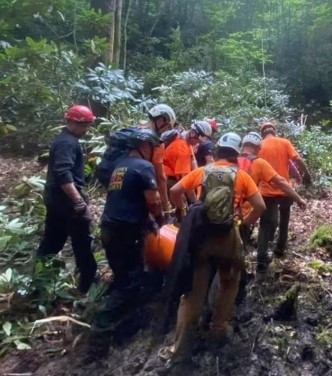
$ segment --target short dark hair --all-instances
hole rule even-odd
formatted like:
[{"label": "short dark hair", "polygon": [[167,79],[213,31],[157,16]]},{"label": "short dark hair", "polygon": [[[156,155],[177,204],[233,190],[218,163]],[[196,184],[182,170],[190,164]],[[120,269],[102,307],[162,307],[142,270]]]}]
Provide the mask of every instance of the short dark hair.
[{"label": "short dark hair", "polygon": [[227,161],[232,163],[237,162],[237,159],[239,155],[239,153],[233,149],[228,147],[222,147],[218,146],[217,151],[217,158],[220,159],[226,159]]},{"label": "short dark hair", "polygon": [[275,126],[274,128],[271,124],[271,126],[268,126],[264,127],[262,131],[261,130],[261,134],[262,138],[266,137],[269,134],[276,135],[276,131]]}]

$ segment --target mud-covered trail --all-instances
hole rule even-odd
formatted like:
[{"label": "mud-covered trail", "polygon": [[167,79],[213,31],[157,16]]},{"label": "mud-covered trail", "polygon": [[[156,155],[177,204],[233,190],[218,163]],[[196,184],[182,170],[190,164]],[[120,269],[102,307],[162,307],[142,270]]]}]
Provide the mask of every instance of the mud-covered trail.
[{"label": "mud-covered trail", "polygon": [[[263,278],[257,279],[253,272],[247,288],[247,297],[236,309],[232,323],[234,333],[229,342],[213,350],[202,340],[197,340],[193,353],[193,365],[187,368],[169,368],[169,364],[158,356],[159,350],[172,343],[174,332],[170,332],[166,337],[157,337],[155,332],[151,329],[142,330],[124,345],[111,345],[107,355],[99,358],[91,355],[96,351],[87,344],[88,330],[68,323],[58,324],[56,328],[57,334],[40,336],[31,350],[14,350],[7,354],[1,361],[0,375],[53,376],[72,376],[137,375],[141,376],[166,375],[206,375],[255,376],[261,375],[286,376],[332,375],[332,256],[323,248],[310,249],[308,241],[311,233],[321,224],[332,224],[332,191],[327,191],[322,195],[313,195],[307,198],[308,206],[306,211],[302,212],[294,205],[292,209],[290,231],[290,238],[286,257],[281,260],[275,259],[270,266],[269,273]],[[288,290],[293,287],[300,289],[291,309],[281,310],[280,305]],[[249,271],[254,270],[254,256],[248,254]],[[55,329],[50,324],[49,331]]]}]

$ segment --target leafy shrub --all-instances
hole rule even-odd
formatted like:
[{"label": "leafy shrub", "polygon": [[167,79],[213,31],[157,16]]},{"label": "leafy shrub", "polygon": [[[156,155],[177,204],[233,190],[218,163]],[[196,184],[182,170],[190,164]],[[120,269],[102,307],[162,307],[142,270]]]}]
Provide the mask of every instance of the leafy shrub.
[{"label": "leafy shrub", "polygon": [[323,132],[319,126],[313,126],[310,130],[306,130],[294,141],[297,147],[301,154],[305,159],[315,176],[316,180],[328,183],[331,182],[332,176],[332,157],[331,152],[332,138],[332,134],[330,133]]},{"label": "leafy shrub", "polygon": [[244,132],[251,128],[256,127],[252,119],[264,116],[279,118],[283,118],[292,111],[288,106],[288,97],[283,91],[283,87],[274,79],[241,75],[237,76],[232,76],[223,72],[219,72],[215,74],[203,71],[197,72],[189,71],[176,74],[168,79],[168,84],[153,89],[159,93],[159,101],[167,103],[174,107],[180,120],[188,123],[195,118],[201,118],[205,116],[211,117],[215,117],[224,124],[223,129]]},{"label": "leafy shrub", "polygon": [[36,41],[28,37],[19,46],[7,48],[0,53],[0,68],[1,72],[0,79],[0,115],[5,123],[15,125],[18,131],[17,135],[23,143],[33,139],[36,143],[41,139],[45,129],[45,124],[57,124],[62,117],[66,106],[71,100],[71,90],[74,83],[80,76],[80,66],[81,60],[72,52],[67,50],[60,45],[44,40]]}]

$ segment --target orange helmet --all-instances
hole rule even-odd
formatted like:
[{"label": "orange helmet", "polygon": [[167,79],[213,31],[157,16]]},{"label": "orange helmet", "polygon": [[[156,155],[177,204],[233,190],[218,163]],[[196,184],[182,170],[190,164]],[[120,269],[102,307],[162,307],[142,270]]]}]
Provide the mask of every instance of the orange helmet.
[{"label": "orange helmet", "polygon": [[88,107],[80,105],[74,105],[67,110],[65,114],[65,120],[80,123],[92,123],[95,119],[95,118],[92,112]]}]

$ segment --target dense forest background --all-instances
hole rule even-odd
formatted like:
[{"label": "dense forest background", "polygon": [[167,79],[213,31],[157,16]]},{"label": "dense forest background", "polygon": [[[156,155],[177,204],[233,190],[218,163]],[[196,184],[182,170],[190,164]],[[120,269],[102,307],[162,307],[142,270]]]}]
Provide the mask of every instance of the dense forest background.
[{"label": "dense forest background", "polygon": [[311,124],[320,121],[325,128],[330,126],[332,87],[331,57],[332,53],[332,3],[325,0],[272,0],[268,1],[212,0],[54,0],[20,1],[2,0],[0,4],[0,99],[1,133],[6,134],[15,131],[14,139],[21,145],[44,138],[47,127],[60,124],[65,107],[74,102],[89,103],[98,116],[106,117],[113,123],[131,122],[156,100],[162,100],[174,106],[181,121],[186,122],[198,116],[214,116],[233,127],[248,127],[256,116],[269,115],[284,121],[286,115],[296,120],[301,113],[312,114]]},{"label": "dense forest background", "polygon": [[[175,109],[179,121],[186,127],[194,118],[215,117],[220,124],[219,133],[232,130],[243,136],[248,130],[257,130],[257,120],[264,115],[275,120],[279,134],[290,138],[308,165],[313,178],[313,186],[296,188],[309,202],[305,213],[293,207],[289,249],[286,260],[272,264],[270,279],[264,284],[249,283],[247,308],[239,310],[234,346],[223,349],[219,359],[204,353],[199,360],[198,374],[267,374],[272,371],[277,375],[331,374],[332,318],[331,208],[332,156],[332,2],[327,0],[26,0],[0,0],[0,357],[8,353],[1,371],[8,374],[107,375],[111,369],[118,374],[148,375],[159,350],[158,345],[151,350],[150,335],[131,344],[128,351],[113,349],[107,363],[84,361],[85,351],[75,350],[83,335],[72,326],[87,327],[100,301],[105,285],[99,284],[89,291],[87,306],[79,307],[71,252],[66,248],[61,257],[34,266],[33,256],[42,233],[46,211],[42,197],[45,173],[44,159],[47,155],[47,144],[62,124],[65,110],[74,102],[91,106],[98,119],[82,142],[86,157],[85,171],[93,216],[94,254],[102,281],[107,281],[110,276],[100,239],[99,221],[105,195],[94,180],[94,169],[106,147],[106,135],[111,131],[146,118],[147,109],[155,103],[167,103]],[[272,307],[279,307],[299,283],[303,292],[292,300],[298,311],[296,321],[292,313],[282,325],[270,315]],[[249,267],[255,264],[250,254]],[[63,356],[68,350],[72,357]]]}]

